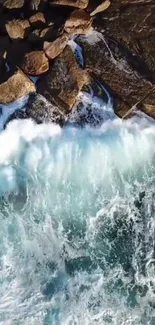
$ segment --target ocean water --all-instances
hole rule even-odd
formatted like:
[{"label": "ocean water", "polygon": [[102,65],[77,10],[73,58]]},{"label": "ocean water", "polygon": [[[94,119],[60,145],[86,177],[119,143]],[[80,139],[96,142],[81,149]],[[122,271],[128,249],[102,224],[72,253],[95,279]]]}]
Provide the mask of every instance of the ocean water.
[{"label": "ocean water", "polygon": [[155,325],[155,319],[155,169],[155,125],[143,117],[139,119],[131,119],[125,122],[115,118],[105,121],[100,127],[92,128],[86,127],[82,129],[72,126],[68,126],[63,129],[53,124],[47,124],[37,125],[31,120],[22,121],[18,120],[11,122],[4,131],[0,133],[0,324],[5,325],[142,325]]}]

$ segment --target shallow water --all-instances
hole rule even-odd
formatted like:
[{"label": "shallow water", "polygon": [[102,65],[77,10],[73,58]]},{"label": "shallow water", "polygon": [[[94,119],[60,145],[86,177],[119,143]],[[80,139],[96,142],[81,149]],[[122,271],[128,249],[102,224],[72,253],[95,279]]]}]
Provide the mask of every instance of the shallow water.
[{"label": "shallow water", "polygon": [[106,122],[98,129],[66,127],[63,131],[57,126],[48,124],[37,125],[30,120],[11,122],[5,131],[0,134],[0,282],[0,324],[7,325],[96,325],[151,325],[155,324],[155,250],[154,187],[155,175],[154,171],[155,153],[155,126],[145,119],[123,122],[116,119]]}]

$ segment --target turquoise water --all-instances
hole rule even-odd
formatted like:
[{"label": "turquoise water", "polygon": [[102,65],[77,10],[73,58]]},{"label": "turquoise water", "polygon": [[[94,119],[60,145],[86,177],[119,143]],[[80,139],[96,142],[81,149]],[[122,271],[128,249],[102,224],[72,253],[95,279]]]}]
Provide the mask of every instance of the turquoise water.
[{"label": "turquoise water", "polygon": [[15,121],[9,124],[6,130],[0,134],[0,296],[0,324],[5,325],[108,325],[155,325],[155,222],[154,215],[155,203],[154,198],[155,192],[154,187],[155,175],[154,171],[155,153],[155,127],[145,120],[124,122],[117,120],[104,123],[102,127],[97,129],[79,129],[68,127],[62,130],[57,126],[48,124],[37,125],[30,120],[24,121]]}]

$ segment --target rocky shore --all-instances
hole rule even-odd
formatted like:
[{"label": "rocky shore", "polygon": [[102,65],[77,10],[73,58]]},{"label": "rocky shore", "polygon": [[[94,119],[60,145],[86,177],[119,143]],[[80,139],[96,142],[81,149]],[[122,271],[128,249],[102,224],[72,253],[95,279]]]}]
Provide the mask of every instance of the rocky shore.
[{"label": "rocky shore", "polygon": [[[68,117],[78,104],[78,96],[80,91],[92,88],[98,91],[97,79],[104,87],[105,91],[102,95],[104,97],[108,91],[111,96],[115,113],[120,117],[128,118],[137,110],[141,110],[155,119],[155,17],[155,0],[149,0],[29,0],[0,0],[0,105],[9,104],[25,96],[30,95],[27,105],[21,110],[17,110],[9,119],[33,117],[37,123],[53,121],[63,125]],[[38,77],[35,84],[32,77]]]}]

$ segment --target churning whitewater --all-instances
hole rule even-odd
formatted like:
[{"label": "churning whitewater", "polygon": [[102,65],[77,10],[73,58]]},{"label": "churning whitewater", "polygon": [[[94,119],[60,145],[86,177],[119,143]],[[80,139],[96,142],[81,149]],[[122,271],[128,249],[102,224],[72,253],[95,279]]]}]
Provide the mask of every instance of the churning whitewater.
[{"label": "churning whitewater", "polygon": [[123,122],[117,119],[104,123],[100,128],[94,129],[87,128],[81,129],[72,126],[61,129],[57,125],[47,124],[37,125],[30,120],[11,122],[6,129],[0,135],[0,324],[5,325],[141,325],[155,325],[155,178],[155,126],[145,119]]}]

